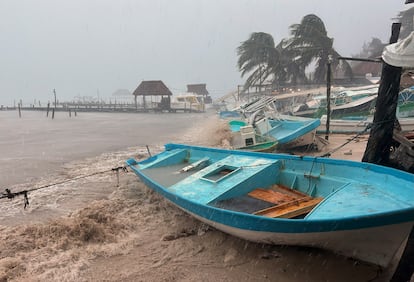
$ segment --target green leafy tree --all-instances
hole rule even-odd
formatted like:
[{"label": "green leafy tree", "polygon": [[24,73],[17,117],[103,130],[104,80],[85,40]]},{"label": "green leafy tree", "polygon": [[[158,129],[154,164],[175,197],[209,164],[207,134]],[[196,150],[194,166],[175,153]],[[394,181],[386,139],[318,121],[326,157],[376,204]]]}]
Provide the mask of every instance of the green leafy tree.
[{"label": "green leafy tree", "polygon": [[298,60],[295,60],[296,52],[286,47],[287,44],[286,39],[283,39],[276,47],[280,55],[279,60],[279,68],[274,70],[274,81],[281,85],[285,83],[289,83],[295,85],[298,83],[308,83],[308,78],[306,77],[305,68],[304,66],[300,64]]},{"label": "green leafy tree", "polygon": [[370,42],[364,44],[361,51],[356,57],[367,58],[373,58],[380,57],[382,53],[384,48],[387,44],[383,43],[379,38],[373,37]]},{"label": "green leafy tree", "polygon": [[242,76],[249,74],[245,84],[246,88],[256,85],[262,85],[264,81],[272,76],[278,65],[279,54],[277,48],[276,50],[273,38],[270,34],[261,32],[255,32],[250,35],[249,39],[241,43],[241,45],[237,48],[238,60],[238,66]]},{"label": "green leafy tree", "polygon": [[313,80],[317,83],[325,82],[327,70],[327,65],[329,58],[333,59],[332,64],[333,68],[342,67],[347,75],[351,75],[352,71],[348,63],[344,62],[340,65],[337,59],[340,55],[333,47],[333,38],[328,37],[326,28],[322,20],[317,16],[313,14],[311,14],[304,16],[300,24],[294,24],[290,26],[291,37],[286,40],[286,49],[290,52],[293,59],[300,69],[304,69],[313,63],[315,64]]},{"label": "green leafy tree", "polygon": [[314,63],[315,67],[313,81],[317,83],[321,83],[325,81],[327,70],[327,64],[330,57],[334,59],[332,63],[332,70],[341,67],[345,75],[352,76],[351,68],[348,63],[344,61],[340,64],[336,58],[340,56],[333,47],[333,39],[328,37],[326,29],[322,20],[315,15],[311,14],[304,17],[300,24],[295,24],[290,27],[291,37],[282,40],[276,47],[273,38],[270,34],[260,32],[252,33],[248,39],[242,43],[237,49],[238,59],[238,66],[242,76],[249,75],[245,84],[245,88],[257,85],[262,85],[265,80],[271,81],[272,83],[281,85],[287,83],[294,85],[298,83],[308,83],[309,81],[305,71],[307,67]]}]

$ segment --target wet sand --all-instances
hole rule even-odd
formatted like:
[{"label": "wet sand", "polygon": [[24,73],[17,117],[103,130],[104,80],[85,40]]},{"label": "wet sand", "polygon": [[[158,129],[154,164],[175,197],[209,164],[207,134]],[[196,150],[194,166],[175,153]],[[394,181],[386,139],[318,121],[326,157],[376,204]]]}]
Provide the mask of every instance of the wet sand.
[{"label": "wet sand", "polygon": [[[23,199],[0,200],[0,281],[345,281],[387,281],[391,271],[323,251],[309,248],[274,246],[251,243],[217,231],[193,219],[154,193],[141,183],[133,173],[121,173],[119,187],[114,173],[103,173],[29,193],[30,206],[23,210]],[[190,115],[152,115],[140,117],[128,114],[115,117],[110,114],[92,114],[86,117],[78,116],[79,120],[65,118],[59,126],[50,123],[55,121],[32,118],[20,123],[20,127],[10,127],[14,138],[25,142],[14,143],[2,135],[0,139],[1,147],[1,179],[16,191],[106,170],[123,164],[126,159],[132,157],[139,159],[149,156],[144,145],[149,144],[153,153],[162,150],[162,144],[170,141],[211,146],[225,146],[227,134],[216,117],[211,113]],[[366,137],[361,137],[358,142],[353,142],[331,155],[336,158],[360,160],[366,144]],[[325,151],[330,150],[345,142],[348,136],[330,136],[331,143]],[[2,169],[14,164],[16,153],[23,159],[15,169],[13,177],[6,177],[13,172]],[[0,112],[0,128],[5,131],[4,114]],[[54,133],[47,142],[42,142],[45,132]],[[33,153],[40,148],[44,148],[47,157]],[[23,167],[29,170],[28,174],[20,175]],[[131,117],[137,117],[136,122],[131,122]],[[11,148],[5,150],[5,144]]]}]

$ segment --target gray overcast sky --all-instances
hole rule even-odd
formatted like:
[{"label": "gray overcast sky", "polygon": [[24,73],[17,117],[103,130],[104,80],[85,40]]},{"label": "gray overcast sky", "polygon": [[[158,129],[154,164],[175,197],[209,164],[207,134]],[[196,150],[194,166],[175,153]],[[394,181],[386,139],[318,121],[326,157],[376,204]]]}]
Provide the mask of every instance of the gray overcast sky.
[{"label": "gray overcast sky", "polygon": [[52,100],[54,87],[60,100],[69,100],[78,95],[107,97],[117,90],[123,88],[133,91],[142,80],[160,79],[176,94],[185,91],[187,83],[207,83],[207,88],[213,96],[220,96],[227,93],[243,82],[236,66],[237,59],[236,50],[240,43],[248,38],[250,33],[260,31],[272,34],[276,43],[288,36],[290,24],[299,23],[303,16],[314,13],[324,21],[330,37],[334,37],[334,46],[341,55],[348,56],[359,52],[364,42],[376,36],[386,43],[389,39],[392,19],[401,11],[409,8],[413,5],[404,5],[404,0],[350,0],[346,1],[322,0],[298,0],[294,1],[280,0],[160,0],[73,0],[69,1],[47,0],[0,0],[0,104],[11,105],[14,100],[23,99],[23,103],[29,103],[36,99],[45,102]]}]

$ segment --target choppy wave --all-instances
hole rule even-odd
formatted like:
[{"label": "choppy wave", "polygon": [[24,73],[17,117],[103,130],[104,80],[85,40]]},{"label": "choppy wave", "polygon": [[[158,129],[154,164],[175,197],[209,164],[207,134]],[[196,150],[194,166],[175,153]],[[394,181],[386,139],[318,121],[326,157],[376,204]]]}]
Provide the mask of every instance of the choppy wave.
[{"label": "choppy wave", "polygon": [[[88,266],[90,260],[99,257],[106,257],[128,253],[139,241],[139,234],[133,231],[154,228],[153,212],[158,212],[167,204],[138,181],[135,176],[121,173],[119,186],[117,186],[117,179],[114,173],[104,173],[89,177],[52,186],[29,193],[29,206],[23,210],[23,200],[19,198],[1,201],[0,228],[0,281],[14,280],[19,281],[35,280],[40,281],[49,280],[72,281],[81,279],[80,273]],[[127,158],[142,159],[148,155],[147,148],[137,147],[122,151],[103,154],[99,156],[65,164],[60,174],[44,177],[35,183],[20,184],[11,187],[14,192],[66,181],[80,176],[110,169],[117,166],[122,166]],[[179,138],[181,142],[200,143],[211,146],[220,144],[222,136],[214,133],[214,119],[204,127],[194,128]],[[163,240],[174,240],[185,233],[179,232],[174,235],[167,234]],[[156,153],[163,148],[159,145],[150,145],[150,153]],[[180,216],[184,216],[180,211],[174,210]]]}]

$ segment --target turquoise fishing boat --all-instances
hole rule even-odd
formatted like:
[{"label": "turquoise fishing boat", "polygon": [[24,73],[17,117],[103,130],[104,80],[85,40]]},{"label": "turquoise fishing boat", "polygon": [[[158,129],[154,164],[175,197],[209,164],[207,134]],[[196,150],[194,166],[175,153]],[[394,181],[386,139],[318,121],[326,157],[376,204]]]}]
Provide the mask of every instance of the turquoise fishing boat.
[{"label": "turquoise fishing boat", "polygon": [[258,152],[273,152],[276,150],[278,143],[276,139],[270,136],[265,136],[258,134],[254,128],[245,121],[237,120],[232,120],[228,122],[230,130],[232,134],[232,138],[231,143],[234,149],[240,150],[244,150]]},{"label": "turquoise fishing boat", "polygon": [[266,117],[262,118],[257,121],[252,121],[251,123],[260,135],[273,137],[278,143],[278,148],[287,149],[298,147],[308,146],[317,143],[316,138],[316,130],[320,124],[320,120],[316,119],[303,117],[286,115],[278,115],[275,117]]},{"label": "turquoise fishing boat", "polygon": [[166,144],[165,151],[141,161],[130,159],[125,162],[143,182],[175,205],[196,218],[222,231],[247,240],[271,244],[311,246],[329,250],[343,255],[383,266],[387,266],[408,235],[414,223],[414,175],[390,168],[364,163],[313,157],[301,157],[289,155],[269,154],[191,146],[176,144]]},{"label": "turquoise fishing boat", "polygon": [[230,132],[239,132],[241,127],[247,126],[248,124],[247,122],[239,120],[232,120],[228,122],[230,130],[232,131]]}]

